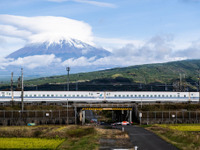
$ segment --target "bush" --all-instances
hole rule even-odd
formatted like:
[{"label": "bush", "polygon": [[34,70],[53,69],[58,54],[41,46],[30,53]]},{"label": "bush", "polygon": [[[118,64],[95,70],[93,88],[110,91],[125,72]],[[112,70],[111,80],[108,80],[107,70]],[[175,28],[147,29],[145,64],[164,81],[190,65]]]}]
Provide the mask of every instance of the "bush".
[{"label": "bush", "polygon": [[42,131],[38,130],[37,130],[33,132],[33,136],[35,137],[39,137],[42,133]]},{"label": "bush", "polygon": [[71,137],[81,137],[91,134],[95,133],[95,132],[94,128],[77,128],[79,129],[74,129],[66,132],[66,136]]}]

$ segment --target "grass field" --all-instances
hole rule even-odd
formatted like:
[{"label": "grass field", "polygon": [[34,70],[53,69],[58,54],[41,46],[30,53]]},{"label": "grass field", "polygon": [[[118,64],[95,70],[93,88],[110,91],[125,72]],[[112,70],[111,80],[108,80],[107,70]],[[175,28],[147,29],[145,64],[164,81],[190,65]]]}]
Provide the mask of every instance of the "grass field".
[{"label": "grass field", "polygon": [[178,148],[182,150],[200,150],[200,124],[169,124],[171,125],[166,124],[164,125],[153,125],[146,128],[152,131],[168,142],[174,145]]},{"label": "grass field", "polygon": [[45,125],[41,126],[30,126],[32,127],[26,126],[1,126],[0,129],[0,149],[36,149],[40,150],[49,149],[56,149],[63,150],[61,149],[74,150],[91,150],[98,149],[99,145],[100,145],[99,140],[101,138],[109,138],[124,139],[124,140],[128,139],[128,135],[125,133],[118,130],[104,129],[100,129],[89,126],[81,126],[73,125],[65,126],[57,125],[59,126],[53,125]]},{"label": "grass field", "polygon": [[182,125],[178,124],[172,125],[168,125],[164,124],[166,125],[158,125],[161,127],[167,128],[180,131],[184,131],[189,132],[193,131],[200,132],[200,124],[180,124]]},{"label": "grass field", "polygon": [[60,144],[64,142],[64,139],[52,139],[36,138],[0,138],[0,149],[42,149],[40,150],[47,149],[56,149]]}]

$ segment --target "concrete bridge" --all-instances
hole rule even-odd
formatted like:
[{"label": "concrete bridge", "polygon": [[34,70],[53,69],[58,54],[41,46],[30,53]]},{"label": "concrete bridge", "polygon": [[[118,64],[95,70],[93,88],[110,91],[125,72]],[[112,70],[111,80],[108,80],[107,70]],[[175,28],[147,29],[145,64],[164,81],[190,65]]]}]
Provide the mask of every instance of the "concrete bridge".
[{"label": "concrete bridge", "polygon": [[[75,124],[77,124],[77,117],[79,113],[80,121],[83,123],[81,124],[85,124],[86,112],[84,111],[91,110],[100,110],[115,111],[119,111],[123,114],[125,110],[126,112],[126,113],[129,119],[127,120],[130,122],[132,122],[133,118],[133,111],[135,112],[137,111],[137,107],[136,104],[130,103],[96,103],[92,104],[92,103],[87,104],[79,103],[74,103],[73,102],[72,107],[74,107],[75,113]],[[112,118],[114,118],[113,116]],[[136,113],[135,114],[136,116]]]}]

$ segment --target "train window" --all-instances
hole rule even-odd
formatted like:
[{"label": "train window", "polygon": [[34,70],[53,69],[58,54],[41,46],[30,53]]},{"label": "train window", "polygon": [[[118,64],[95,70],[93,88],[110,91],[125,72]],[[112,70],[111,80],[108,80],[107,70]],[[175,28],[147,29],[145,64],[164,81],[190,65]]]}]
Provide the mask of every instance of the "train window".
[{"label": "train window", "polygon": [[153,97],[153,95],[149,96],[152,97]]},{"label": "train window", "polygon": [[72,96],[75,97],[75,95]]},{"label": "train window", "polygon": [[121,97],[121,95],[117,96],[120,97]]},{"label": "train window", "polygon": [[180,95],[177,96],[180,97]]},{"label": "train window", "polygon": [[93,93],[90,94],[93,95]]},{"label": "train window", "polygon": [[142,96],[145,97],[145,95]]},{"label": "train window", "polygon": [[79,95],[76,96],[79,97]]},{"label": "train window", "polygon": [[149,95],[146,95],[146,97],[149,97]]},{"label": "train window", "polygon": [[63,95],[60,95],[60,97],[63,97]]},{"label": "train window", "polygon": [[186,97],[186,95],[183,96]]},{"label": "train window", "polygon": [[169,96],[172,97],[172,95]]},{"label": "train window", "polygon": [[47,97],[49,97],[49,94],[47,94]]},{"label": "train window", "polygon": [[176,95],[173,96],[176,97]]},{"label": "train window", "polygon": [[129,97],[129,95],[126,96]]},{"label": "train window", "polygon": [[83,97],[83,95],[80,96]]},{"label": "train window", "polygon": [[88,95],[85,95],[85,97],[88,97]]},{"label": "train window", "polygon": [[157,96],[160,97],[160,95]]},{"label": "train window", "polygon": [[68,95],[68,97],[71,97],[71,95]]},{"label": "train window", "polygon": [[32,95],[29,95],[29,97],[32,97]]},{"label": "train window", "polygon": [[137,97],[137,95],[134,96]]},{"label": "train window", "polygon": [[125,97],[125,95],[122,96]]},{"label": "train window", "polygon": [[133,95],[130,96],[133,97]]},{"label": "train window", "polygon": [[45,95],[43,93],[43,97],[45,97]]},{"label": "train window", "polygon": [[165,96],[168,97],[168,95]]},{"label": "train window", "polygon": [[162,97],[165,97],[163,94]]},{"label": "train window", "polygon": [[25,95],[25,97],[28,97],[28,95]]},{"label": "train window", "polygon": [[54,97],[53,93],[51,96],[52,97]]},{"label": "train window", "polygon": [[141,95],[138,96],[141,97]]},{"label": "train window", "polygon": [[154,97],[157,97],[157,95],[154,95]]},{"label": "train window", "polygon": [[67,97],[66,93],[64,96],[65,97]]},{"label": "train window", "polygon": [[36,97],[36,95],[33,96]]}]

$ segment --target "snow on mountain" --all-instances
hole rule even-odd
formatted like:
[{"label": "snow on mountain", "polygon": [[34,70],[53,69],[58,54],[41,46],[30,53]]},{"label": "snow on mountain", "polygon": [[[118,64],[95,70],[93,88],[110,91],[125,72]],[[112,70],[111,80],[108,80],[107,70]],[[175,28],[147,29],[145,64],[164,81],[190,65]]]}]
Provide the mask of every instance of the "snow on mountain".
[{"label": "snow on mountain", "polygon": [[107,50],[97,48],[86,43],[82,42],[78,40],[73,39],[69,39],[67,40],[60,40],[57,42],[47,42],[49,41],[42,43],[33,43],[29,44],[22,48],[14,52],[7,56],[7,58],[11,58],[16,59],[25,57],[29,56],[40,55],[49,55],[53,54],[57,57],[62,59],[62,61],[66,60],[70,58],[75,58],[84,57],[88,58],[95,57],[96,59],[108,56],[110,55],[110,52],[106,51]]},{"label": "snow on mountain", "polygon": [[94,71],[104,69],[109,66],[103,66],[93,65],[93,62],[100,59],[111,55],[111,53],[105,49],[97,48],[93,46],[76,39],[65,39],[63,40],[55,41],[51,41],[32,43],[28,44],[22,48],[8,55],[5,59],[9,60],[1,66],[4,69],[0,69],[0,73],[4,73],[9,74],[12,72],[19,74],[22,66],[24,69],[24,73],[28,76],[38,76],[36,77],[55,75],[61,75],[66,73],[66,67],[69,66],[72,68],[71,73]]}]

